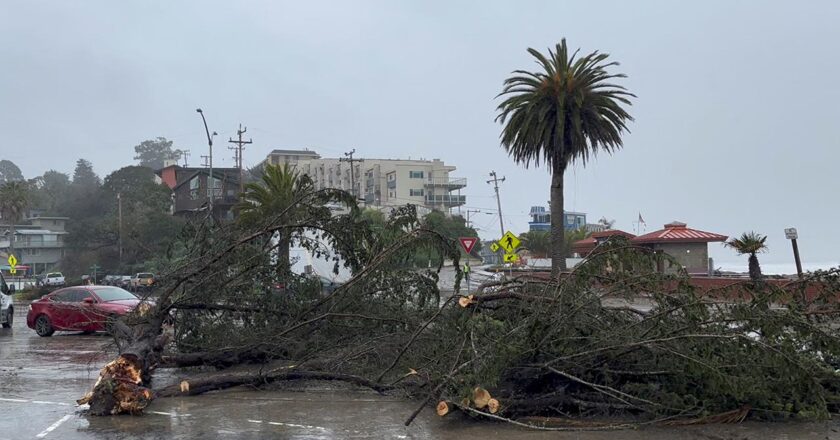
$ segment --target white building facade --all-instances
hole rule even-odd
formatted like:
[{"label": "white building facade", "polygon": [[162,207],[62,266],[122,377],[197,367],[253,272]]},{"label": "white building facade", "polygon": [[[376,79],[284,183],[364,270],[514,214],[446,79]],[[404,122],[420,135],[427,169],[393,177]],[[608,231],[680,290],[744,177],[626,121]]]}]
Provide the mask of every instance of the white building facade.
[{"label": "white building facade", "polygon": [[451,176],[457,167],[444,164],[440,159],[427,160],[377,159],[355,159],[351,162],[338,158],[323,158],[312,150],[273,150],[258,167],[268,163],[273,165],[288,164],[300,172],[310,176],[318,189],[332,188],[345,190],[355,195],[364,206],[374,208],[394,207],[409,204],[413,204],[426,209],[447,212],[466,203],[466,196],[461,194],[467,183],[466,179]]}]

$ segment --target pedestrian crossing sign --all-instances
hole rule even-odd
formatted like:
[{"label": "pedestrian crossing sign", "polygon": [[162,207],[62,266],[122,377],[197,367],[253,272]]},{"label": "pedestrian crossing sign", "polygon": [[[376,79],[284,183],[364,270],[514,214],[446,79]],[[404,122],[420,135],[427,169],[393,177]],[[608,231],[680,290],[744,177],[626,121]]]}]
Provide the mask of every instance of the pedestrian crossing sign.
[{"label": "pedestrian crossing sign", "polygon": [[520,246],[521,242],[511,231],[507,231],[504,235],[498,242],[501,247],[508,254],[512,253]]},{"label": "pedestrian crossing sign", "polygon": [[493,242],[490,246],[491,251],[495,253],[496,252],[497,252],[501,249],[500,245],[496,242]]}]

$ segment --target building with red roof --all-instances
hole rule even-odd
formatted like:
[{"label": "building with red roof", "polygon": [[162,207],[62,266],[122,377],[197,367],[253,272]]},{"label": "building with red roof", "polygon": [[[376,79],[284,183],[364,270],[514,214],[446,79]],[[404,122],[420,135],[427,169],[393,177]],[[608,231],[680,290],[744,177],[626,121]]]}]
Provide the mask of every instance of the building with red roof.
[{"label": "building with red roof", "polygon": [[594,232],[588,237],[582,240],[577,241],[572,244],[572,251],[582,257],[586,256],[595,249],[596,246],[604,242],[611,237],[621,236],[631,240],[637,236],[627,232],[619,230],[606,230],[604,231]]},{"label": "building with red roof", "polygon": [[[708,254],[708,242],[724,242],[728,237],[724,235],[688,228],[686,223],[676,221],[665,225],[663,229],[635,237],[630,241],[637,245],[650,248],[656,252],[663,252],[675,258],[690,274],[699,275],[708,275],[710,271],[710,266]],[[677,268],[659,267],[659,272],[674,272]]]},{"label": "building with red roof", "polygon": [[[664,225],[664,229],[638,236],[619,230],[610,230],[593,233],[588,238],[573,243],[572,251],[583,257],[587,256],[597,246],[611,237],[618,236],[626,237],[635,245],[652,249],[655,252],[666,253],[671,256],[691,274],[698,275],[708,275],[710,271],[710,266],[708,254],[708,242],[724,242],[728,237],[724,235],[688,228],[686,223],[675,222]],[[657,268],[661,272],[672,273],[679,268],[662,266]]]}]

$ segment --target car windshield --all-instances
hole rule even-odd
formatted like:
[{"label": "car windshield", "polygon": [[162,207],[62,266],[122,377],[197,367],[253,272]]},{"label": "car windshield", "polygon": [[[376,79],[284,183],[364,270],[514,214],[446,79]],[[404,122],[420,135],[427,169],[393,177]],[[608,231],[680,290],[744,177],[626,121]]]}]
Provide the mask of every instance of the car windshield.
[{"label": "car windshield", "polygon": [[60,273],[50,273],[46,276],[50,278],[58,277],[62,277],[62,274]]},{"label": "car windshield", "polygon": [[138,273],[138,278],[153,278],[153,274],[149,273],[140,273],[139,275]]},{"label": "car windshield", "polygon": [[96,288],[94,291],[99,298],[104,302],[112,301],[125,300],[129,300],[138,299],[135,295],[123,289],[116,287],[104,287],[100,288]]}]

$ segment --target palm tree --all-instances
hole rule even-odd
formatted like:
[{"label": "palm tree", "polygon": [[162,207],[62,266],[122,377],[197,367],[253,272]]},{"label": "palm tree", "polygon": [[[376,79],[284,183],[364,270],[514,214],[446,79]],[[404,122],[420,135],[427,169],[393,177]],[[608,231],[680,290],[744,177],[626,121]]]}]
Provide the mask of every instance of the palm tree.
[{"label": "palm tree", "polygon": [[592,233],[585,228],[586,227],[582,227],[571,231],[567,234],[565,234],[564,240],[564,248],[566,252],[566,257],[570,257],[574,254],[571,250],[574,243],[581,240],[588,238]]},{"label": "palm tree", "polygon": [[8,220],[10,225],[10,253],[14,255],[15,231],[15,223],[23,219],[25,212],[29,208],[30,198],[29,187],[27,183],[23,181],[11,181],[3,184],[0,188],[0,212],[4,218]]},{"label": "palm tree", "polygon": [[756,282],[760,281],[763,277],[761,271],[760,265],[756,254],[762,252],[766,251],[767,247],[765,243],[767,236],[762,235],[755,232],[746,232],[737,238],[733,238],[724,244],[729,247],[733,248],[740,255],[749,255],[748,259],[749,273],[750,278]]},{"label": "palm tree", "polygon": [[[292,169],[288,164],[276,165],[267,164],[259,181],[245,185],[245,191],[242,195],[242,199],[238,206],[241,223],[254,225],[269,219],[279,225],[290,225],[295,223],[295,219],[301,217],[301,210],[294,207],[302,201],[306,196],[314,191],[314,183],[308,175],[302,175]],[[277,232],[278,244],[278,269],[287,270],[290,265],[290,249],[294,228],[284,228]]]},{"label": "palm tree", "polygon": [[549,231],[545,231],[533,230],[535,231],[530,231],[520,234],[519,238],[522,242],[523,247],[529,251],[536,258],[545,258],[548,256],[551,249],[551,237]]},{"label": "palm tree", "polygon": [[621,134],[627,130],[627,122],[633,119],[621,105],[631,105],[630,98],[635,96],[623,87],[612,83],[614,79],[627,77],[622,74],[611,74],[606,70],[619,64],[615,62],[606,62],[608,55],[595,52],[578,58],[578,50],[570,54],[564,39],[546,56],[531,47],[527,50],[537,61],[542,70],[535,72],[516,70],[511,77],[505,80],[503,90],[497,97],[505,97],[497,109],[499,113],[496,120],[504,125],[500,136],[502,145],[517,163],[523,163],[527,168],[532,162],[538,167],[541,160],[552,172],[551,199],[552,275],[557,276],[565,267],[565,260],[563,218],[564,213],[563,184],[564,172],[569,164],[578,159],[584,166],[600,150],[610,153],[622,146]]}]

